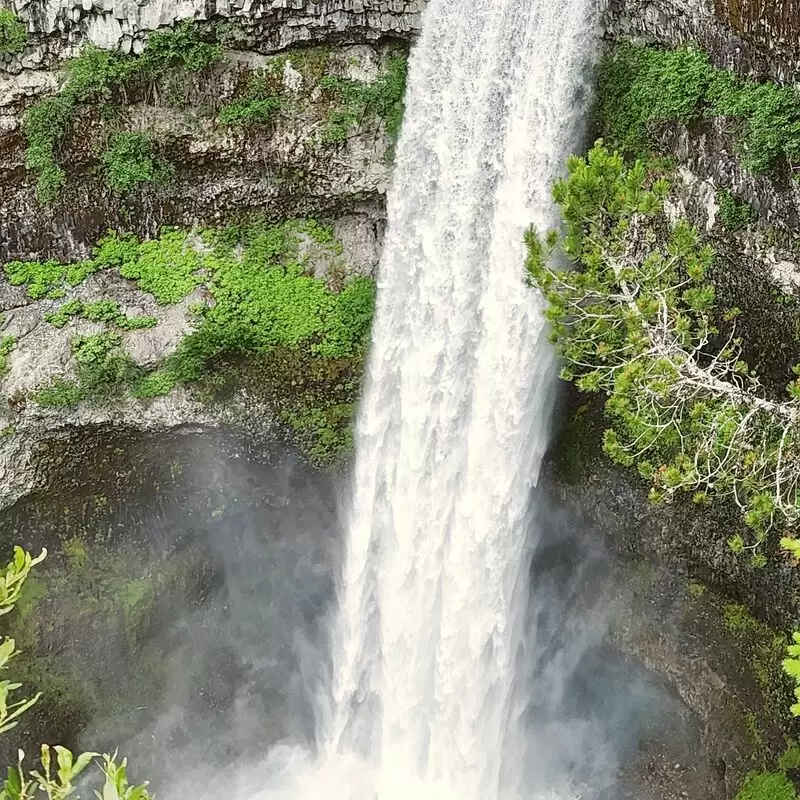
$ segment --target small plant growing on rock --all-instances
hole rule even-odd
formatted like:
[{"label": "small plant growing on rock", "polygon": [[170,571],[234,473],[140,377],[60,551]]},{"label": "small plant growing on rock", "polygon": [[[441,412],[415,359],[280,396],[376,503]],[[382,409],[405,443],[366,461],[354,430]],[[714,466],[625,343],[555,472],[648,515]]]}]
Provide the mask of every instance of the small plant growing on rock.
[{"label": "small plant growing on rock", "polygon": [[783,772],[751,772],[746,777],[744,783],[734,800],[796,800],[797,794],[793,783]]},{"label": "small plant growing on rock", "polygon": [[7,54],[12,55],[22,51],[27,41],[27,29],[25,24],[20,20],[16,16],[13,12],[7,9],[0,9],[0,55]]},{"label": "small plant growing on rock", "polygon": [[770,173],[782,163],[794,166],[800,162],[800,96],[794,87],[743,79],[730,71],[713,67],[707,54],[695,47],[686,47],[672,50],[621,42],[602,60],[599,81],[599,113],[604,131],[625,149],[640,152],[654,145],[660,125],[677,122],[688,125],[704,118],[714,117],[730,127],[743,165],[754,174]]},{"label": "small plant growing on rock", "polygon": [[[76,112],[81,105],[90,104],[101,110],[123,100],[130,91],[144,92],[153,87],[167,70],[182,70],[196,72],[211,66],[222,57],[221,44],[204,41],[199,28],[188,21],[182,21],[175,28],[153,32],[148,39],[144,52],[138,56],[103,50],[91,45],[85,46],[78,57],[66,62],[64,82],[58,94],[39,101],[29,108],[23,119],[23,131],[27,140],[26,163],[38,176],[37,195],[41,204],[50,205],[56,201],[66,181],[66,174],[58,159],[59,150],[71,131]],[[112,138],[112,152],[104,162],[104,169],[113,188],[123,193],[131,190],[146,180],[155,180],[166,175],[164,163],[158,159],[139,134],[132,134],[116,143]]]},{"label": "small plant growing on rock", "polygon": [[8,370],[7,358],[16,345],[16,338],[12,335],[0,336],[0,377]]},{"label": "small plant growing on rock", "polygon": [[146,184],[157,186],[165,186],[173,179],[175,170],[173,166],[162,156],[158,154],[155,144],[149,134],[138,132],[119,132],[112,136],[108,146],[101,156],[101,163],[107,184],[117,195],[128,196]]},{"label": "small plant growing on rock", "polygon": [[222,125],[248,127],[258,125],[263,125],[273,120],[280,112],[285,102],[282,92],[282,86],[280,76],[274,76],[267,72],[258,72],[250,74],[243,94],[228,103],[221,108],[218,115],[218,120]]},{"label": "small plant growing on rock", "polygon": [[725,189],[717,191],[717,200],[720,220],[725,229],[731,232],[737,232],[742,230],[755,220],[756,214],[751,204],[738,198],[729,190]]},{"label": "small plant growing on rock", "polygon": [[399,134],[403,113],[403,103],[407,74],[407,59],[403,56],[393,56],[387,63],[385,69],[373,83],[330,75],[323,77],[319,85],[332,101],[333,105],[322,134],[323,141],[332,143],[344,141],[366,118],[381,118],[385,120],[387,134],[393,142]]}]

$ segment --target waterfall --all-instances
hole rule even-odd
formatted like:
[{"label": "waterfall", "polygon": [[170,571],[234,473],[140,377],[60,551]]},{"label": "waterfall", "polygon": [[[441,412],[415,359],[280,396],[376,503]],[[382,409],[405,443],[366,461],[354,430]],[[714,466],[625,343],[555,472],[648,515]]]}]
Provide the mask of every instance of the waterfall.
[{"label": "waterfall", "polygon": [[422,38],[412,51],[404,121],[388,203],[388,230],[379,271],[377,308],[365,390],[358,420],[354,474],[338,608],[332,633],[332,676],[313,761],[281,787],[281,797],[371,800],[492,800],[524,796],[517,717],[520,703],[515,674],[528,594],[526,543],[531,528],[530,498],[545,450],[554,359],[546,341],[541,302],[524,281],[524,232],[531,223],[542,231],[557,222],[550,198],[550,185],[580,141],[581,120],[587,109],[587,72],[595,47],[597,12],[592,0],[431,0],[424,17]]},{"label": "waterfall", "polygon": [[525,548],[530,490],[536,481],[546,442],[553,359],[545,339],[541,303],[523,281],[524,231],[533,222],[541,231],[555,222],[549,187],[577,143],[585,102],[586,68],[594,49],[595,13],[589,0],[432,0],[411,59],[405,118],[389,200],[389,225],[380,269],[377,308],[367,383],[358,422],[354,484],[334,649],[333,712],[324,736],[328,752],[354,752],[376,767],[378,798],[411,797],[409,781],[439,797],[490,800],[504,787],[515,789],[514,769],[503,771],[503,750],[515,733],[508,726],[514,691],[514,668],[526,598]]}]

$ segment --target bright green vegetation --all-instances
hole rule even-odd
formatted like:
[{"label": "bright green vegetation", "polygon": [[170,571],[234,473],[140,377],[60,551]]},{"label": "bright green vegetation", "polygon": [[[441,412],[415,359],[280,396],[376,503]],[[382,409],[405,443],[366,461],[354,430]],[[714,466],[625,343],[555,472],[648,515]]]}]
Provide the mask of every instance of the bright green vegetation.
[{"label": "bright green vegetation", "polygon": [[[358,278],[348,283],[340,293],[331,292],[322,281],[309,275],[298,248],[304,238],[328,237],[330,232],[313,222],[302,221],[275,225],[256,224],[205,235],[212,251],[204,256],[196,252],[197,266],[210,274],[209,287],[214,300],[214,306],[203,309],[198,329],[183,341],[178,351],[137,389],[139,396],[160,394],[181,383],[202,377],[210,361],[222,355],[264,354],[275,348],[295,349],[301,346],[313,355],[331,359],[361,356],[371,320],[374,300],[373,281]],[[139,243],[140,248],[151,248],[161,241]],[[139,256],[135,246],[128,257],[136,260]],[[172,233],[166,236],[186,236]]]},{"label": "bright green vegetation", "polygon": [[104,300],[88,303],[73,299],[61,305],[56,311],[45,314],[44,318],[46,322],[60,328],[68,324],[74,317],[82,317],[90,321],[107,323],[123,330],[133,330],[154,327],[157,323],[157,319],[152,316],[141,315],[137,316],[127,316],[116,301]]},{"label": "bright green vegetation", "polygon": [[737,794],[735,800],[797,800],[798,795],[791,780],[783,772],[751,772],[747,776],[741,789]]},{"label": "bright green vegetation", "polygon": [[81,283],[89,274],[100,269],[102,265],[90,260],[67,265],[52,260],[44,262],[30,262],[18,261],[6,262],[3,268],[7,279],[11,285],[25,285],[28,295],[34,299],[40,299],[44,297],[55,299],[64,295],[66,286],[74,287]]},{"label": "bright green vegetation", "polygon": [[34,394],[34,399],[40,406],[48,408],[66,408],[79,404],[85,397],[85,392],[73,381],[68,381],[62,378],[54,377],[49,386],[41,389]]},{"label": "bright green vegetation", "polygon": [[120,334],[107,332],[88,336],[74,336],[71,341],[71,347],[76,366],[76,381],[69,381],[57,376],[52,380],[51,385],[40,390],[34,396],[35,401],[43,407],[60,408],[74,405],[88,398],[104,398],[119,392],[143,376],[144,371],[123,351]]},{"label": "bright green vegetation", "polygon": [[249,126],[266,124],[276,117],[284,105],[282,75],[271,70],[249,74],[245,88],[241,95],[223,106],[220,110],[218,117],[219,124],[228,125]]},{"label": "bright green vegetation", "polygon": [[371,116],[385,119],[387,133],[392,140],[397,140],[403,116],[403,103],[407,74],[407,58],[398,54],[389,59],[383,72],[374,82],[368,83],[363,81],[329,75],[321,79],[320,85],[334,104],[323,133],[323,141],[338,142],[346,139],[365,117]]},{"label": "bright green vegetation", "polygon": [[162,156],[158,154],[155,144],[150,136],[145,133],[124,131],[112,134],[107,149],[102,153],[101,162],[107,183],[111,189],[121,196],[129,195],[144,184],[163,186],[169,183],[174,175],[174,167]]},{"label": "bright green vegetation", "polygon": [[161,305],[171,305],[181,300],[205,280],[197,273],[203,265],[202,257],[189,243],[187,233],[167,229],[158,239],[140,242],[132,235],[122,235],[112,232],[100,240],[92,256],[100,266],[118,268],[122,276],[136,281],[140,289],[152,294]]},{"label": "bright green vegetation", "polygon": [[[66,175],[57,157],[59,150],[71,132],[79,107],[89,104],[102,114],[130,95],[146,91],[156,84],[167,71],[180,70],[197,72],[210,66],[222,57],[221,45],[204,41],[199,28],[186,20],[172,29],[154,32],[149,37],[144,51],[140,56],[125,55],[87,45],[78,57],[66,63],[64,82],[58,94],[37,102],[25,114],[23,128],[28,144],[27,165],[38,173],[37,191],[40,201],[46,204],[54,202],[66,180]],[[170,171],[143,139],[129,133],[126,138],[112,137],[109,148],[103,158],[104,170],[113,188],[128,192],[146,179],[163,180]]]},{"label": "bright green vegetation", "polygon": [[[75,381],[59,375],[34,395],[37,404],[58,409],[88,400],[126,393],[144,399],[162,395],[183,384],[201,381],[212,394],[228,386],[245,360],[256,363],[270,385],[261,387],[312,462],[319,465],[330,464],[349,449],[351,421],[373,313],[375,288],[372,280],[358,277],[345,282],[338,292],[311,274],[310,257],[320,249],[335,263],[342,251],[330,228],[308,219],[276,224],[257,221],[196,234],[167,229],[157,239],[142,241],[129,234],[110,233],[99,241],[89,262],[82,262],[81,274],[113,267],[163,304],[177,303],[198,286],[205,286],[213,302],[196,306],[197,326],[169,357],[148,374],[125,353],[119,331],[154,325],[153,317],[126,317],[115,301],[83,302],[71,299],[46,316],[47,322],[62,327],[78,316],[108,325],[114,329],[90,337],[73,336],[72,349],[76,364]],[[60,286],[70,268],[50,261],[46,278],[41,278],[42,264],[17,262],[12,271],[19,284],[31,280],[39,297]]]},{"label": "bright green vegetation", "polygon": [[7,371],[8,368],[7,357],[16,345],[16,338],[12,335],[4,335],[0,337],[0,376]]},{"label": "bright green vegetation", "polygon": [[728,190],[724,189],[717,192],[717,199],[720,220],[725,229],[732,233],[740,231],[756,220],[756,215],[752,205],[738,198]]},{"label": "bright green vegetation", "polygon": [[27,41],[27,29],[24,23],[16,17],[12,11],[5,9],[0,9],[0,54],[14,54],[23,50]]},{"label": "bright green vegetation", "polygon": [[[17,765],[8,767],[7,774],[0,796],[4,800],[28,800],[35,796],[45,795],[51,800],[66,800],[69,796],[78,800],[77,789],[73,782],[93,763],[104,776],[102,792],[97,795],[105,800],[151,800],[144,783],[138,786],[130,785],[126,775],[126,759],[118,764],[115,755],[104,755],[101,759],[98,753],[88,752],[76,756],[65,747],[42,744],[40,752],[40,769],[31,771],[24,764],[25,755],[20,749]],[[0,573],[0,616],[11,613],[17,605],[23,607],[23,591],[29,578],[31,569],[47,556],[46,549],[35,559],[19,547],[15,547],[13,560]],[[4,678],[0,683],[0,735],[18,726],[21,717],[42,699],[42,693],[21,699],[15,697],[21,684]],[[0,672],[7,674],[20,653],[13,638],[3,635],[0,639]],[[28,611],[38,593],[34,593],[34,599],[28,594]]]},{"label": "bright green vegetation", "polygon": [[[715,286],[706,278],[715,254],[685,219],[666,225],[662,203],[670,189],[667,181],[640,162],[630,165],[598,143],[586,158],[570,158],[567,178],[556,183],[553,193],[566,225],[564,233],[551,232],[544,240],[532,233],[528,236],[530,274],[546,296],[553,337],[566,364],[561,375],[585,391],[606,394],[606,413],[611,425],[604,433],[604,451],[618,463],[636,468],[652,485],[651,498],[657,502],[686,491],[698,505],[723,497],[737,505],[754,536],[751,543],[736,535],[729,540],[732,548],[756,557],[755,566],[765,563],[763,554],[756,552],[770,531],[800,519],[799,462],[800,430],[794,423],[800,397],[800,383],[791,380],[786,398],[772,399],[741,356],[741,341],[717,328]],[[575,270],[552,269],[548,254],[556,248],[573,263]],[[734,309],[719,316],[728,328],[738,312]]]},{"label": "bright green vegetation", "polygon": [[787,656],[782,663],[784,671],[794,683],[794,687],[795,702],[790,709],[793,716],[800,717],[800,632],[793,632],[793,642],[786,647]]},{"label": "bright green vegetation", "polygon": [[638,152],[652,146],[660,124],[671,122],[694,123],[710,117],[724,118],[737,139],[740,156],[745,167],[757,175],[775,170],[784,159],[795,164],[800,156],[800,95],[794,87],[744,80],[727,71],[713,67],[705,53],[693,47],[671,50],[621,43],[602,60],[599,81],[599,113],[604,132],[624,149]]}]

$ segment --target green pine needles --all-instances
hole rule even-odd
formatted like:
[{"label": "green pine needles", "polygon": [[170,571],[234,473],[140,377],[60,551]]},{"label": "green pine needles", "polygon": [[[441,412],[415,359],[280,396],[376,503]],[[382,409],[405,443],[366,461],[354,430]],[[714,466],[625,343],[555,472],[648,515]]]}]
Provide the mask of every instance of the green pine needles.
[{"label": "green pine needles", "polygon": [[[662,208],[670,186],[664,178],[649,173],[641,161],[631,165],[598,142],[586,158],[571,157],[566,178],[556,183],[552,193],[565,221],[564,233],[551,232],[542,240],[532,231],[528,237],[530,276],[543,292],[554,339],[565,364],[561,375],[587,392],[604,392],[610,427],[604,434],[604,450],[616,462],[636,468],[652,484],[651,499],[661,502],[685,491],[700,505],[722,496],[736,503],[754,534],[750,543],[737,536],[728,541],[734,550],[752,552],[756,566],[764,561],[757,550],[769,531],[778,528],[791,543],[791,530],[800,517],[800,380],[791,381],[786,398],[771,398],[741,356],[734,309],[725,315],[724,332],[716,326],[715,289],[707,277],[714,254],[685,219],[671,225]],[[557,269],[551,256],[555,250],[566,256],[574,268]]]},{"label": "green pine needles", "polygon": [[706,53],[694,47],[672,50],[664,50],[649,46],[620,43],[602,60],[598,87],[600,120],[605,133],[620,147],[637,152],[652,147],[660,124],[677,121],[688,124],[711,118],[722,120],[735,136],[743,165],[753,173],[764,174],[775,170],[781,163],[800,166],[800,94],[795,87],[744,80],[728,71],[713,67]]}]

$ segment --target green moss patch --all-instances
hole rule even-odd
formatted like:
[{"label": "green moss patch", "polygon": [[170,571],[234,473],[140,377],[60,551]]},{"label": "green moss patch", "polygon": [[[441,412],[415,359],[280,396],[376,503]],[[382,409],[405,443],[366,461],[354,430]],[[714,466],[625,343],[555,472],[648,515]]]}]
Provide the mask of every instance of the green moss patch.
[{"label": "green moss patch", "polygon": [[[343,270],[342,248],[329,228],[313,220],[298,220],[277,224],[253,220],[237,226],[191,233],[169,229],[153,240],[140,241],[134,235],[111,232],[99,242],[90,261],[83,263],[83,273],[113,268],[164,305],[178,302],[199,285],[205,287],[209,300],[195,307],[196,325],[172,354],[149,372],[138,366],[125,351],[122,331],[149,326],[157,321],[150,316],[126,316],[115,301],[67,301],[44,318],[60,328],[79,316],[109,326],[100,335],[72,337],[75,379],[58,374],[33,397],[40,406],[63,409],[81,402],[127,395],[144,400],[166,394],[180,385],[197,384],[210,399],[241,378],[247,363],[260,365],[270,384],[259,387],[260,395],[267,397],[299,446],[317,466],[332,463],[350,448],[350,430],[374,308],[375,288],[373,280],[361,277],[341,281],[336,290],[313,274],[313,259],[321,255],[334,271]],[[67,264],[15,262],[12,274],[40,296],[62,288],[71,268]]]},{"label": "green moss patch", "polygon": [[783,773],[777,772],[773,773],[757,772],[750,772],[747,777],[741,789],[737,794],[735,800],[796,800],[797,795],[793,782]]}]

